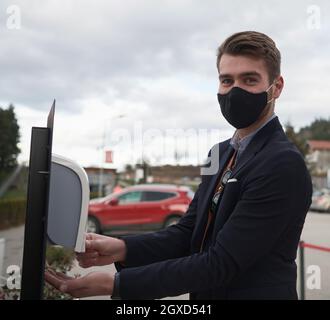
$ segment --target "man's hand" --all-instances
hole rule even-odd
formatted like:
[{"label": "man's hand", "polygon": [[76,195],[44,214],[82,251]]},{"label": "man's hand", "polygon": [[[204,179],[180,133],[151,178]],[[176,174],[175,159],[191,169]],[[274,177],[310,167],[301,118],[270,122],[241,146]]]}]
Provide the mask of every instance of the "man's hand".
[{"label": "man's hand", "polygon": [[62,273],[56,272],[51,270],[45,271],[45,280],[51,285],[62,292],[69,294],[74,297],[80,298],[81,297],[97,296],[104,295],[112,295],[114,283],[114,277],[108,273],[100,272],[93,272],[81,277],[77,278],[70,277]]},{"label": "man's hand", "polygon": [[100,266],[107,265],[111,264],[115,262],[125,261],[126,255],[126,246],[124,241],[120,239],[115,238],[91,233],[86,234],[86,253],[77,253],[76,256],[80,266],[86,268],[93,266]]}]

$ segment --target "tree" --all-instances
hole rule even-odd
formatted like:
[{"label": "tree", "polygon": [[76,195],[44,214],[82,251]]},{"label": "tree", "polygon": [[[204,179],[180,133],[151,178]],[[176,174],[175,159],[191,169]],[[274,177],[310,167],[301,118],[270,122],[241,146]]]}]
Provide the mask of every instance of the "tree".
[{"label": "tree", "polygon": [[131,173],[134,169],[132,165],[128,164],[126,164],[125,168],[125,172]]},{"label": "tree", "polygon": [[307,139],[302,138],[299,134],[295,132],[294,127],[289,123],[291,122],[287,122],[285,125],[285,132],[288,138],[291,142],[295,144],[298,149],[304,157],[308,152],[308,146],[306,140]]},{"label": "tree", "polygon": [[7,110],[0,107],[0,172],[13,168],[17,165],[17,157],[20,152],[18,145],[20,137],[19,130],[19,125],[18,125],[14,109],[14,105],[10,104]]},{"label": "tree", "polygon": [[318,118],[320,119],[316,119],[308,126],[304,127],[300,129],[299,134],[302,137],[309,140],[330,140],[330,117],[328,120],[323,118]]},{"label": "tree", "polygon": [[147,183],[147,178],[149,174],[150,168],[150,162],[147,158],[146,156],[143,156],[140,163],[137,163],[135,167],[137,169],[142,169],[143,171],[143,178],[137,183]]}]

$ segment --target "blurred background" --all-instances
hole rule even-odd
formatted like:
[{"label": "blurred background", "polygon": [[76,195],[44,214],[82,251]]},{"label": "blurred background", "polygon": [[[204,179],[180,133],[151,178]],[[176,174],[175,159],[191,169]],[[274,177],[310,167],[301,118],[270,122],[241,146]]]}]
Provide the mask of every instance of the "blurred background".
[{"label": "blurred background", "polygon": [[[313,203],[307,217],[302,240],[326,248],[330,248],[330,116],[329,99],[330,67],[329,55],[330,3],[325,0],[307,1],[303,0],[267,2],[257,0],[243,1],[139,1],[71,0],[63,1],[43,0],[18,1],[2,0],[0,6],[0,270],[1,287],[5,288],[8,265],[22,265],[22,256],[30,144],[32,127],[44,127],[52,101],[56,99],[53,152],[74,160],[85,169],[89,179],[91,198],[88,225],[89,231],[113,235],[155,231],[177,222],[187,208],[200,181],[200,166],[205,160],[209,149],[216,143],[231,137],[235,131],[222,117],[217,100],[218,76],[216,66],[216,49],[226,37],[238,31],[253,30],[263,32],[273,38],[282,54],[282,74],[286,83],[281,97],[277,100],[275,110],[288,136],[297,146],[303,155],[312,176],[314,188]],[[305,248],[306,299],[330,299],[330,253],[324,250]],[[68,271],[83,273],[75,264],[74,256],[63,249],[49,247],[48,259]],[[317,275],[320,270],[320,287],[309,278]],[[49,298],[62,298],[54,292],[48,292]],[[102,217],[95,214],[102,211]],[[10,292],[13,299],[16,293]],[[186,295],[177,298],[187,299]]]}]

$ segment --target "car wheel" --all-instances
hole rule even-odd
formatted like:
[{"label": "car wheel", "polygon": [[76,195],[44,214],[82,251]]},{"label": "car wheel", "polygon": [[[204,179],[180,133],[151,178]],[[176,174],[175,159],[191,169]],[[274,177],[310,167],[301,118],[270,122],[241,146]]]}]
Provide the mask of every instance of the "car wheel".
[{"label": "car wheel", "polygon": [[90,233],[95,233],[100,234],[101,232],[100,224],[98,220],[94,217],[93,216],[89,216],[88,218],[87,225],[87,232]]},{"label": "car wheel", "polygon": [[169,218],[165,221],[164,226],[164,228],[166,228],[172,225],[173,225],[177,224],[181,217],[179,216],[173,216]]}]

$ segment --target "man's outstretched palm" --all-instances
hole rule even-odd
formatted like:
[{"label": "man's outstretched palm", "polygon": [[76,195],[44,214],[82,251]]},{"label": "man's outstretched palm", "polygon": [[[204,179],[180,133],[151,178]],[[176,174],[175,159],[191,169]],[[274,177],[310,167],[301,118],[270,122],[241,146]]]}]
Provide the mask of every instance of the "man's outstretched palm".
[{"label": "man's outstretched palm", "polygon": [[63,292],[70,294],[71,296],[79,298],[84,297],[106,295],[111,295],[113,291],[113,283],[114,279],[109,273],[101,272],[93,272],[81,277],[77,278],[70,277],[62,273],[56,272],[52,270],[47,270],[45,273],[45,279],[49,284],[53,286],[57,289]]}]

